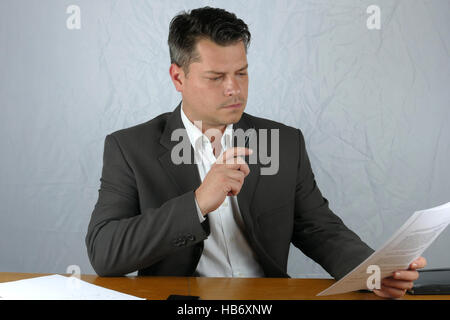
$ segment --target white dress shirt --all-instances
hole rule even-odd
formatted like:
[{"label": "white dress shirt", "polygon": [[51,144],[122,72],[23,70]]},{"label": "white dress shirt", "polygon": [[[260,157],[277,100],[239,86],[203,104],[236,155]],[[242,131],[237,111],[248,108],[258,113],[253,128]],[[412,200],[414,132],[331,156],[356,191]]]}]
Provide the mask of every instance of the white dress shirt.
[{"label": "white dress shirt", "polygon": [[[241,215],[236,196],[227,196],[221,206],[208,214],[210,229],[210,235],[204,242],[204,249],[195,273],[196,276],[217,277],[264,277],[264,272],[258,262],[255,254],[249,245],[245,235],[245,226]],[[216,160],[211,143],[207,137],[188,119],[183,110],[183,104],[181,110],[181,117],[195,154],[195,158],[202,182]],[[221,154],[233,144],[232,138],[233,128],[233,124],[228,124],[222,136],[221,141],[222,149]],[[201,223],[205,220],[196,201],[198,215]]]}]

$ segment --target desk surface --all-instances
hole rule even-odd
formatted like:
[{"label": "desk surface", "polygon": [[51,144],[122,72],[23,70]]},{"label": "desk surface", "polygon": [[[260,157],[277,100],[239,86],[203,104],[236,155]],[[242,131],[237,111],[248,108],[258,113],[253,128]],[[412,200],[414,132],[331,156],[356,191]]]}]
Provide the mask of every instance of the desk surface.
[{"label": "desk surface", "polygon": [[[354,292],[343,294],[323,297],[319,297],[315,295],[325,289],[336,281],[328,279],[264,278],[217,278],[183,277],[101,277],[94,275],[81,275],[81,280],[103,287],[150,300],[165,300],[170,294],[199,296],[203,300],[331,300],[375,300],[382,299],[371,293]],[[0,272],[0,282],[6,282],[48,275],[49,274],[18,273]],[[401,299],[414,300],[450,300],[450,295],[406,295]]]}]

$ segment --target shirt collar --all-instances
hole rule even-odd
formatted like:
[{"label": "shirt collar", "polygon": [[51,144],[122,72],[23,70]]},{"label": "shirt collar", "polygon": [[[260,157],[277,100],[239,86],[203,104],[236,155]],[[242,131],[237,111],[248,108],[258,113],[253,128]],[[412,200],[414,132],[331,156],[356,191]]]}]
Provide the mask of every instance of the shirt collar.
[{"label": "shirt collar", "polygon": [[[183,124],[186,129],[188,136],[193,147],[196,152],[201,145],[202,147],[205,143],[209,143],[208,137],[202,133],[200,129],[193,124],[187,117],[184,112],[183,107],[183,103],[181,106],[181,117]],[[228,148],[232,146],[233,124],[228,124],[226,127],[221,139],[222,149],[223,152]]]}]

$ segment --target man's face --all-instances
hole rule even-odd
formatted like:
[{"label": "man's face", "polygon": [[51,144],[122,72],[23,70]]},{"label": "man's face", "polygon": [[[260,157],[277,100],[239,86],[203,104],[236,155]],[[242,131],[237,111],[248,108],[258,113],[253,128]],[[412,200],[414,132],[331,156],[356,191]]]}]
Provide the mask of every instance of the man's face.
[{"label": "man's face", "polygon": [[[186,114],[191,121],[201,120],[203,129],[207,129],[212,127],[217,128],[232,123],[238,122],[241,117],[246,105],[248,93],[248,78],[247,67],[248,67],[244,43],[241,41],[235,44],[224,46],[220,46],[209,40],[203,39],[197,43],[196,49],[200,59],[196,62],[192,62],[189,66],[189,71],[186,76],[182,69],[173,64],[171,67],[171,75],[177,90],[182,93],[183,107]],[[178,71],[178,77],[174,76]]]}]

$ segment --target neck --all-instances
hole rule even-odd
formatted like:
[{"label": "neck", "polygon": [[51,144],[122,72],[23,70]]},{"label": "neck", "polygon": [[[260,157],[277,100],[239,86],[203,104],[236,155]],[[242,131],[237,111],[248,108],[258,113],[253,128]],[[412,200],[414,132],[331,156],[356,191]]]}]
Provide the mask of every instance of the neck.
[{"label": "neck", "polygon": [[[186,109],[183,104],[183,111],[188,119],[192,123],[204,134],[207,136],[210,141],[212,136],[219,131],[220,133],[220,137],[222,136],[226,128],[226,125],[220,125],[207,123],[205,120],[200,119],[197,117],[191,112],[190,112],[189,108],[187,109]],[[211,129],[216,129],[214,130],[209,130]]]}]

